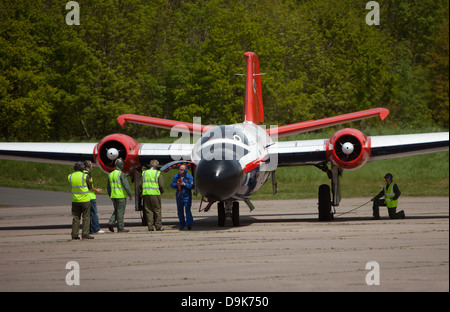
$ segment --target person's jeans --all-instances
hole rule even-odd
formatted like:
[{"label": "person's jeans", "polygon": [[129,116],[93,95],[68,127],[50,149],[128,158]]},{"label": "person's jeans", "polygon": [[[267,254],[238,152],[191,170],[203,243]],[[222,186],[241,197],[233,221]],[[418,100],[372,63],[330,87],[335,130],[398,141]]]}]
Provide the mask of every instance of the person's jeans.
[{"label": "person's jeans", "polygon": [[99,219],[98,216],[98,212],[96,204],[96,199],[91,199],[90,202],[90,221],[91,219],[90,228],[90,233],[95,233],[99,231],[100,229]]}]

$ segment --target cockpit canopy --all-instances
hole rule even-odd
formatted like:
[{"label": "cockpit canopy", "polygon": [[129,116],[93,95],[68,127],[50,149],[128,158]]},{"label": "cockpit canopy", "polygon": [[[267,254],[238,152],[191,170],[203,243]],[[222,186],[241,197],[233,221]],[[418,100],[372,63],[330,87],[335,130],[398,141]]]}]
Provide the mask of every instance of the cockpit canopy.
[{"label": "cockpit canopy", "polygon": [[194,158],[198,161],[202,159],[209,160],[239,160],[249,153],[249,140],[243,131],[233,125],[220,125],[222,126],[217,126],[208,130],[196,144],[193,151]]}]

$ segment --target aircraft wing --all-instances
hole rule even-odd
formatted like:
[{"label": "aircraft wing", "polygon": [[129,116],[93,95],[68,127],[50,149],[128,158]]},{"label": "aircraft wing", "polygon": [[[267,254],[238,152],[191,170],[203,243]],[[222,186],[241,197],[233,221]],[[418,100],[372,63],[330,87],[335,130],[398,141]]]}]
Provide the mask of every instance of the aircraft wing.
[{"label": "aircraft wing", "polygon": [[165,164],[177,160],[190,160],[191,152],[194,146],[193,144],[159,143],[143,143],[140,147],[139,155],[138,157],[141,164],[149,164],[150,160],[154,159],[158,159],[161,164]]},{"label": "aircraft wing", "polygon": [[[440,133],[411,134],[403,135],[397,135],[377,136],[367,137],[366,156],[365,161],[372,161],[419,155],[444,151],[449,151],[449,132],[442,132]],[[276,160],[278,167],[290,166],[313,165],[326,162],[332,162],[333,158],[332,153],[333,148],[331,139],[321,139],[317,140],[287,141],[278,142],[269,147],[269,151],[271,162]],[[360,152],[363,154],[364,150]]]},{"label": "aircraft wing", "polygon": [[289,166],[312,165],[322,163],[327,161],[326,152],[326,139],[321,139],[317,140],[286,141],[276,143],[269,147],[269,151],[271,162],[276,160],[278,166]]},{"label": "aircraft wing", "polygon": [[405,135],[371,136],[371,156],[369,161],[396,158],[445,151],[449,151],[449,132],[442,132],[438,133],[410,134]]},{"label": "aircraft wing", "polygon": [[315,120],[306,121],[282,126],[273,128],[267,129],[268,134],[272,136],[275,135],[278,137],[282,137],[311,131],[356,121],[368,118],[375,117],[379,117],[382,122],[390,112],[384,108],[375,108],[367,110],[349,113],[331,117]]},{"label": "aircraft wing", "polygon": [[170,130],[174,129],[181,132],[195,132],[199,134],[208,130],[211,129],[211,125],[203,125],[192,123],[172,120],[154,117],[145,116],[132,114],[123,114],[125,115],[120,115],[117,119],[120,125],[123,127],[128,123],[133,123],[137,124],[148,125],[159,128]]},{"label": "aircraft wing", "polygon": [[[10,143],[0,142],[0,159],[8,159],[65,164],[72,164],[77,161],[92,160],[96,143]],[[379,136],[370,137],[370,151],[368,161],[372,161],[424,154],[449,150],[449,132],[435,133]],[[319,164],[328,161],[327,150],[328,139],[289,141],[277,142],[269,148],[269,153],[272,159],[277,161],[278,166],[294,166]],[[156,158],[162,163],[167,163],[176,160],[190,160],[190,154],[194,144],[158,143],[141,143],[137,154],[140,164],[146,164],[152,159]]]},{"label": "aircraft wing", "polygon": [[[77,161],[94,160],[94,153],[97,143],[34,143],[30,142],[26,143],[10,143],[0,142],[0,159],[7,159],[27,161],[38,162],[73,165]],[[172,143],[168,144],[162,143],[141,143],[138,148],[137,156],[139,163],[147,165],[151,159],[158,159],[162,164],[176,160],[189,160],[193,144],[180,144]]]},{"label": "aircraft wing", "polygon": [[73,165],[76,161],[92,160],[94,148],[97,143],[34,143],[32,142],[22,143],[0,142],[0,159],[8,159],[28,161],[61,164],[69,164]]}]

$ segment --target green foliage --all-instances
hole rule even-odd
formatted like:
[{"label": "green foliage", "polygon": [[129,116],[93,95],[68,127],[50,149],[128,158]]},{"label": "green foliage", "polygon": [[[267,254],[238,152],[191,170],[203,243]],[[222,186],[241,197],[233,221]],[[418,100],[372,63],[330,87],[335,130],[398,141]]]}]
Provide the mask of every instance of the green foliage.
[{"label": "green foliage", "polygon": [[[155,138],[165,133],[159,129],[132,125],[122,129],[115,120],[119,114],[132,113],[188,121],[199,115],[203,123],[218,124],[241,122],[245,78],[233,75],[245,73],[244,51],[253,51],[259,55],[261,72],[266,73],[262,80],[264,108],[267,125],[280,125],[376,107],[386,107],[392,112],[382,125],[393,128],[421,128],[427,126],[448,127],[449,97],[448,84],[448,0],[401,1],[379,0],[381,26],[370,26],[365,23],[367,1],[355,0],[307,1],[231,0],[187,1],[139,0],[117,1],[80,1],[80,26],[65,24],[65,1],[26,0],[22,1],[0,0],[0,140],[14,141],[65,140],[91,140],[116,132]],[[377,126],[379,121],[373,119],[362,122],[364,126]]]}]

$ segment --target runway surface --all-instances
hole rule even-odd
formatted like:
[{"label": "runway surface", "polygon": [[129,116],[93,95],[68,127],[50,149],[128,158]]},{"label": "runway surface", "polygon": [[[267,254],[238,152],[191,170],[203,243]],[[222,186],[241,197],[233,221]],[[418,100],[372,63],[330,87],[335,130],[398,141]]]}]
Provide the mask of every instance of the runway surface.
[{"label": "runway surface", "polygon": [[[400,208],[405,210],[407,219],[389,220],[386,208],[381,208],[382,220],[371,221],[371,203],[329,222],[317,222],[317,200],[276,200],[254,201],[255,209],[252,213],[241,203],[241,226],[232,228],[230,218],[223,229],[217,227],[216,204],[209,213],[198,212],[199,202],[195,200],[192,207],[195,223],[192,231],[178,231],[176,207],[174,200],[163,201],[163,232],[149,232],[140,222],[140,214],[134,210],[134,202],[128,202],[124,221],[129,233],[111,233],[105,228],[112,211],[112,204],[107,197],[101,195],[98,201],[100,223],[107,233],[96,235],[94,240],[71,241],[70,193],[66,193],[0,188],[0,291],[139,291],[162,292],[255,292],[346,291],[368,292],[377,291],[449,291],[449,197],[400,197]],[[369,198],[342,199],[336,214],[348,211],[366,202]],[[79,271],[73,266],[65,267],[71,260],[79,264]],[[79,285],[69,285],[79,272]],[[379,270],[374,266],[365,267],[369,262],[378,264]],[[379,285],[370,285],[379,277]]]}]

